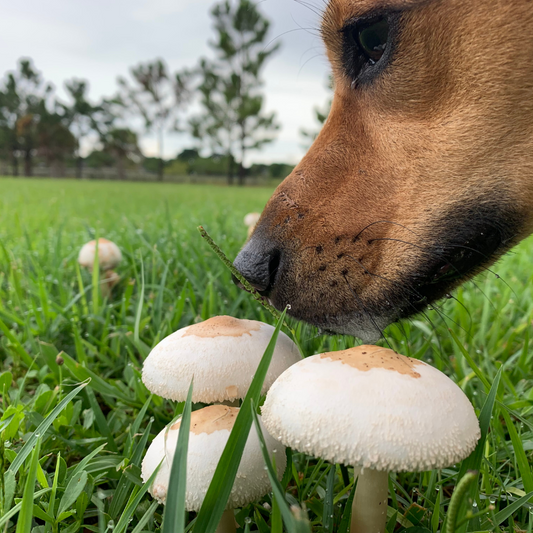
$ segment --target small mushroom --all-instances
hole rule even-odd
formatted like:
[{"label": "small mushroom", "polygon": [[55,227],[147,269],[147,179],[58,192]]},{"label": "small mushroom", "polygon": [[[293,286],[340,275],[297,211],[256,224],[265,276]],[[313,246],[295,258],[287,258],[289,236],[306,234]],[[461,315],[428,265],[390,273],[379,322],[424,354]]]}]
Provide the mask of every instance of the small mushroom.
[{"label": "small mushroom", "polygon": [[[217,316],[200,323],[180,329],[164,339],[154,347],[144,362],[142,377],[144,383],[150,391],[165,398],[177,401],[185,401],[190,383],[194,376],[193,402],[213,403],[227,401],[232,402],[245,397],[261,359],[274,331],[273,326],[257,321],[236,319],[228,316]],[[280,374],[290,366],[301,360],[298,348],[288,336],[280,331],[269,369],[262,388],[263,395]]]},{"label": "small mushroom", "polygon": [[245,215],[244,219],[244,223],[248,228],[248,237],[250,237],[256,225],[260,218],[261,214],[256,212],[252,212]]},{"label": "small mushroom", "polygon": [[[239,411],[238,408],[221,405],[214,405],[192,412],[191,420],[187,466],[186,507],[188,511],[199,511]],[[232,533],[236,531],[233,509],[241,507],[259,499],[272,490],[265,467],[258,436],[254,425],[249,435],[225,512],[217,529],[217,533]],[[142,477],[145,483],[160,463],[160,468],[150,489],[152,496],[162,503],[166,503],[171,468],[179,434],[180,420],[164,429],[155,437],[148,449],[142,464]],[[265,431],[263,431],[269,455],[274,456],[278,476],[281,480],[286,464],[285,449]]]},{"label": "small mushroom", "polygon": [[[98,238],[98,261],[100,269],[103,273],[101,284],[102,296],[108,297],[112,289],[120,281],[120,276],[112,270],[122,261],[122,255],[120,250],[117,245],[113,242],[103,238]],[[81,249],[78,256],[78,261],[81,266],[86,268],[92,273],[96,252],[96,241],[94,240],[85,244]]]},{"label": "small mushroom", "polygon": [[400,355],[391,350],[375,346],[360,346],[347,350],[316,355],[303,360],[286,370],[271,387],[262,410],[264,423],[268,431],[285,445],[330,461],[354,466],[359,475],[352,513],[351,533],[384,533],[386,524],[388,492],[388,471],[422,471],[449,466],[467,457],[475,447],[480,435],[479,423],[471,404],[461,389],[445,375],[426,363]]}]

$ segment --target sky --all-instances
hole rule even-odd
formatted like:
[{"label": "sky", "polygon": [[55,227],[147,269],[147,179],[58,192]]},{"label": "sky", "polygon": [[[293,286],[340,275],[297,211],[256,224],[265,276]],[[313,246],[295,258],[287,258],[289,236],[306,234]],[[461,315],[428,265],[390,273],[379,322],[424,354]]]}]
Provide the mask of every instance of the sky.
[{"label": "sky", "polygon": [[[200,56],[213,57],[208,41],[214,36],[209,12],[214,3],[210,0],[28,0],[21,2],[0,0],[2,19],[0,35],[0,76],[15,68],[19,57],[30,57],[46,79],[54,84],[60,97],[65,95],[62,88],[65,80],[75,77],[90,80],[90,99],[96,101],[103,96],[112,96],[117,90],[116,80],[119,75],[126,76],[131,66],[160,57],[164,59],[172,72],[196,65]],[[280,162],[297,163],[305,151],[305,142],[300,133],[301,128],[316,130],[317,125],[313,110],[315,106],[323,107],[328,99],[327,79],[329,70],[323,47],[318,34],[320,16],[324,0],[261,0],[260,9],[272,22],[269,40],[281,41],[281,50],[268,62],[263,75],[267,111],[275,111],[282,126],[275,141],[260,152],[251,154],[247,162]],[[194,146],[194,140],[186,134],[171,134],[166,138],[165,157],[174,157],[182,148]],[[146,155],[156,155],[155,137],[142,137],[141,147]]]}]

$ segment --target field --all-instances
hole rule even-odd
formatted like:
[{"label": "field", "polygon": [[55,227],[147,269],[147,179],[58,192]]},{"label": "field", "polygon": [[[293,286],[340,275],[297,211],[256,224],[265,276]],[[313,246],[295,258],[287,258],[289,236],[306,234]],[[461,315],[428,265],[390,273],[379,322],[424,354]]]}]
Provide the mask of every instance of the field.
[{"label": "field", "polygon": [[[143,360],[158,341],[179,328],[221,313],[273,323],[271,315],[231,283],[230,275],[195,230],[202,223],[230,258],[234,257],[247,236],[241,219],[248,212],[261,210],[272,191],[261,188],[232,189],[210,186],[10,179],[0,179],[0,531],[5,533],[150,532],[161,531],[163,508],[143,492],[139,465],[149,441],[184,407],[149,394],[139,378]],[[389,327],[384,336],[398,352],[425,360],[449,375],[466,392],[480,416],[486,439],[466,462],[441,471],[391,474],[387,532],[533,532],[533,353],[529,336],[533,315],[533,247],[528,239],[489,271],[416,319]],[[313,532],[343,533],[345,507],[350,494],[352,470],[294,452],[282,483],[286,501],[293,509],[305,509]],[[111,238],[123,249],[124,261],[117,269],[122,279],[109,300],[103,300],[90,274],[78,268],[76,259],[80,246],[96,236]],[[268,494],[262,501],[239,510],[235,516],[242,532],[292,531],[280,519],[285,505]],[[352,338],[321,336],[315,329],[290,322],[305,356],[355,345]],[[453,529],[449,502],[458,480],[471,467],[479,473],[465,492]],[[194,533],[206,533],[194,527],[194,513],[186,518]]]}]

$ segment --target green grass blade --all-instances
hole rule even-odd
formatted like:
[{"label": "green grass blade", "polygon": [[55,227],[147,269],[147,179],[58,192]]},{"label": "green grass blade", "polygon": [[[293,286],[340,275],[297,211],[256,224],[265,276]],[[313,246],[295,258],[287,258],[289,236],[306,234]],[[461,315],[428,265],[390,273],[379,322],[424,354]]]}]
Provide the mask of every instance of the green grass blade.
[{"label": "green grass blade", "polygon": [[141,488],[133,492],[127,505],[113,531],[113,533],[123,533],[126,529],[134,513],[142,499],[151,486],[159,470],[160,466],[159,464],[150,477]]},{"label": "green grass blade", "polygon": [[129,465],[124,470],[115,490],[109,511],[110,516],[114,518],[121,512],[131,491],[133,483],[128,476],[132,467],[141,463],[141,459],[146,447],[146,443],[150,434],[152,424],[152,420],[150,420],[147,425],[140,440],[134,448],[131,457],[129,457]]},{"label": "green grass blade", "polygon": [[[78,286],[79,294],[78,296],[82,304],[82,308],[84,315],[88,315],[89,312],[86,295],[86,289],[83,284],[83,280],[79,263],[76,260],[75,264],[76,270],[76,275]],[[69,305],[68,304],[64,311],[68,311]],[[77,301],[76,297],[73,301]]]},{"label": "green grass blade", "polygon": [[333,501],[334,497],[334,489],[336,477],[336,469],[334,463],[330,468],[327,479],[326,486],[326,494],[324,499],[322,520],[323,524],[323,533],[333,533],[334,521],[334,505]]},{"label": "green grass blade", "polygon": [[194,530],[197,533],[214,533],[225,509],[236,475],[253,420],[252,403],[258,405],[264,380],[271,361],[279,331],[284,320],[286,311],[284,311],[277,323],[275,330],[262,358],[247,394],[243,402],[231,433],[215,472],[213,479],[207,492],[202,506],[198,514]]},{"label": "green grass blade", "polygon": [[[22,501],[13,506],[8,512],[0,518],[0,528],[6,525],[12,517],[16,515],[21,509],[22,505]],[[39,499],[46,494],[52,490],[51,488],[47,488],[33,493],[33,500]]]},{"label": "green grass blade", "polygon": [[81,471],[81,473],[71,479],[66,488],[62,498],[60,502],[58,512],[58,516],[71,507],[71,506],[76,500],[86,485],[88,476],[86,471]]},{"label": "green grass blade", "polygon": [[35,431],[26,442],[8,469],[8,472],[16,474],[27,457],[31,452],[37,441],[40,435],[44,435],[53,422],[61,412],[67,405],[89,382],[88,381],[80,385],[68,394],[40,424]]},{"label": "green grass blade", "polygon": [[100,280],[99,255],[99,241],[98,234],[96,234],[95,239],[95,255],[93,263],[92,280],[92,311],[95,316],[99,314],[99,304],[100,288],[99,284]]},{"label": "green grass blade", "polygon": [[144,303],[145,281],[144,268],[144,264],[141,256],[140,260],[141,264],[141,286],[138,297],[138,301],[135,319],[134,330],[134,340],[135,344],[139,344],[140,338],[140,324],[142,316],[142,312]]},{"label": "green grass blade", "polygon": [[39,462],[40,445],[41,441],[39,436],[35,443],[25,484],[21,506],[17,521],[16,533],[30,533],[32,527],[33,517],[33,504],[37,469]]},{"label": "green grass blade", "polygon": [[55,471],[52,484],[51,493],[48,504],[47,509],[48,514],[54,516],[55,503],[58,486],[61,461],[60,460],[61,456],[59,452],[57,455]]},{"label": "green grass blade", "polygon": [[505,420],[506,424],[511,440],[524,487],[525,492],[533,492],[533,474],[525,452],[523,444],[510,417],[505,408],[501,409],[501,413]]},{"label": "green grass blade", "polygon": [[495,378],[489,393],[482,408],[479,419],[481,434],[480,440],[479,440],[475,449],[469,457],[463,461],[458,477],[458,481],[470,470],[479,472],[483,458],[483,454],[494,406],[497,393],[502,373],[502,368],[500,368]]},{"label": "green grass blade", "polygon": [[6,337],[12,344],[17,353],[20,357],[23,362],[30,368],[33,364],[33,360],[31,356],[27,352],[19,341],[3,321],[0,318],[0,331],[2,331]]},{"label": "green grass blade", "polygon": [[107,444],[103,444],[94,450],[88,455],[82,459],[74,469],[72,473],[68,479],[68,481],[79,474],[94,457],[99,455],[103,451]]},{"label": "green grass blade", "polygon": [[347,499],[339,527],[337,533],[347,533],[350,525],[352,512],[353,501],[355,496],[357,484],[357,478],[354,483],[350,493]]},{"label": "green grass blade", "polygon": [[115,399],[117,398],[130,405],[132,404],[132,399],[125,395],[118,387],[111,384],[99,376],[89,368],[82,365],[76,361],[63,351],[60,355],[63,357],[65,366],[70,372],[74,378],[83,381],[90,380],[92,389],[97,392],[105,396]]},{"label": "green grass blade", "polygon": [[85,391],[87,397],[94,415],[97,426],[101,434],[107,438],[109,449],[114,452],[118,452],[118,449],[106,419],[98,403],[95,395],[91,387],[87,387]]},{"label": "green grass blade", "polygon": [[311,531],[307,524],[301,520],[297,520],[287,504],[282,487],[278,480],[276,471],[270,458],[256,411],[255,406],[252,410],[253,419],[258,436],[269,479],[271,483],[275,499],[278,505],[284,522],[289,533],[310,532]]},{"label": "green grass blade", "polygon": [[490,383],[485,376],[481,370],[477,365],[469,353],[465,348],[453,330],[449,328],[449,332],[459,349],[476,375],[488,390],[492,389]]},{"label": "green grass blade", "polygon": [[533,491],[532,491],[517,500],[505,508],[501,511],[495,514],[491,521],[493,526],[497,526],[507,519],[521,507],[524,505],[526,505],[529,499],[533,497]]},{"label": "green grass blade", "polygon": [[167,498],[164,512],[162,533],[183,533],[185,528],[186,507],[185,507],[187,476],[187,460],[191,414],[191,410],[193,386],[193,382],[191,382],[181,419],[176,449],[172,464],[167,494]]},{"label": "green grass blade", "polygon": [[160,502],[154,501],[137,524],[132,532],[133,533],[141,533],[145,527],[152,518]]}]

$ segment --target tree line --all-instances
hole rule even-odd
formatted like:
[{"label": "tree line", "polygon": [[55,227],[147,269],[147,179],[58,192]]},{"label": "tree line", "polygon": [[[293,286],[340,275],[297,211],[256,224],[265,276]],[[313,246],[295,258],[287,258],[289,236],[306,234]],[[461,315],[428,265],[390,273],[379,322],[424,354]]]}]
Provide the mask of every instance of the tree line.
[{"label": "tree line", "polygon": [[[219,170],[223,164],[228,183],[244,183],[247,172],[262,170],[260,165],[248,170],[244,163],[248,151],[258,149],[273,141],[279,126],[275,114],[265,112],[261,75],[266,63],[279,48],[279,43],[266,44],[270,23],[252,0],[222,0],[211,9],[216,38],[209,43],[214,57],[200,59],[197,66],[171,73],[162,58],[130,68],[129,77],[118,77],[116,94],[92,104],[89,95],[89,82],[82,79],[72,79],[65,82],[66,101],[58,98],[51,83],[47,82],[29,58],[20,59],[16,71],[7,73],[0,83],[0,159],[10,166],[12,174],[33,176],[35,161],[46,164],[56,175],[68,164],[75,163],[77,177],[81,177],[84,165],[114,165],[119,178],[124,178],[128,166],[144,164],[162,180],[166,169],[173,168],[192,172],[215,164]],[[170,132],[189,132],[196,141],[195,149],[185,150],[174,161],[165,161],[163,157],[165,139]],[[131,127],[131,123],[142,124],[142,131],[157,136],[158,157],[145,159],[139,148],[139,134]],[[81,146],[89,137],[95,147],[88,157],[82,157]],[[191,115],[190,110],[192,101],[198,102],[200,111]],[[213,154],[208,158],[200,158],[202,148]],[[281,172],[277,166],[272,172]]]}]

